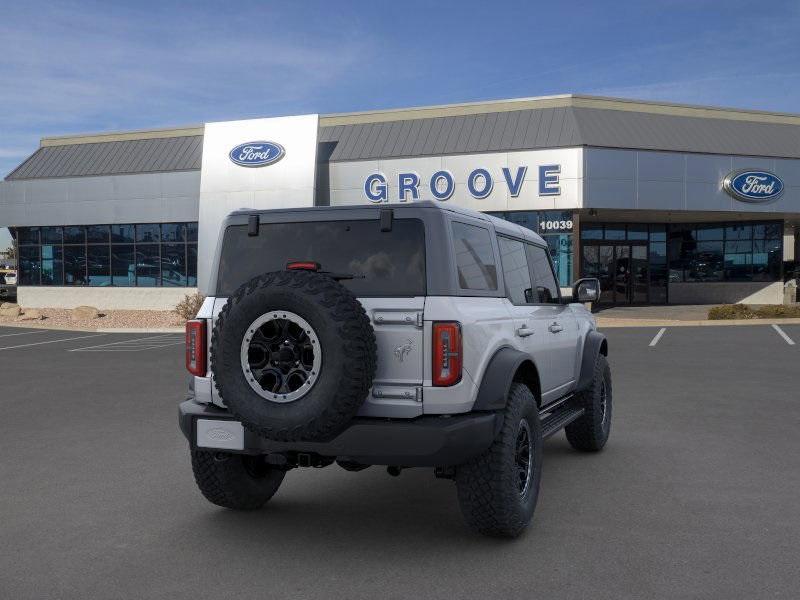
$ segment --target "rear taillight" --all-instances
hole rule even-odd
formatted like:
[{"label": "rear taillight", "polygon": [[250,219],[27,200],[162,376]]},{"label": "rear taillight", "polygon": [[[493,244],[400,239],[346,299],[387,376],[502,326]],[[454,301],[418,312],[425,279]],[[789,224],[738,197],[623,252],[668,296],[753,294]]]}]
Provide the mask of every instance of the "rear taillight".
[{"label": "rear taillight", "polygon": [[459,322],[434,322],[432,331],[433,345],[433,364],[432,381],[434,386],[452,386],[461,380],[463,361],[461,327]]},{"label": "rear taillight", "polygon": [[206,320],[191,320],[186,323],[186,349],[185,360],[187,369],[192,375],[203,377],[206,375]]}]

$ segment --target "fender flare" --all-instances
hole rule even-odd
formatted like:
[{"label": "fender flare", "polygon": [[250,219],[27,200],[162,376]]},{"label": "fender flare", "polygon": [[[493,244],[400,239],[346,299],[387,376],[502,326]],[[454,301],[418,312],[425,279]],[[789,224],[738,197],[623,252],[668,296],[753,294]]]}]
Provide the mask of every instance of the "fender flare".
[{"label": "fender flare", "polygon": [[580,392],[587,389],[591,386],[594,373],[595,363],[599,354],[608,355],[608,344],[605,336],[595,330],[588,332],[584,341],[580,373],[576,387],[576,391]]},{"label": "fender flare", "polygon": [[490,360],[482,378],[477,396],[472,411],[493,411],[505,408],[509,391],[515,375],[520,366],[526,361],[533,362],[530,356],[511,347],[505,347],[498,350]]}]

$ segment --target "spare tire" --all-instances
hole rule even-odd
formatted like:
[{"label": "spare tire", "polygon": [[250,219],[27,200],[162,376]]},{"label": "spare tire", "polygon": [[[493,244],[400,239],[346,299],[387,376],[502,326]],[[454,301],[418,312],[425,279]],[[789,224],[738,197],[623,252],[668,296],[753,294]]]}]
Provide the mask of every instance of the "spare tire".
[{"label": "spare tire", "polygon": [[376,343],[373,329],[362,305],[350,291],[328,275],[307,271],[282,271],[263,274],[245,283],[230,297],[218,316],[212,335],[211,350],[211,368],[216,386],[229,411],[249,429],[269,439],[283,441],[328,439],[340,432],[355,415],[371,387],[376,368]]}]

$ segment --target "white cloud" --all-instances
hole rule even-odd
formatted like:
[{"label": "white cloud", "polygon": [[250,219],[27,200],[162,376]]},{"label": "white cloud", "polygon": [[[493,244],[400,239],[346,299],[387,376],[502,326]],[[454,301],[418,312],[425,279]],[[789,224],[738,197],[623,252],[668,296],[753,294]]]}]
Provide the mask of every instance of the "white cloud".
[{"label": "white cloud", "polygon": [[345,21],[316,35],[297,35],[279,7],[264,4],[249,12],[217,18],[199,5],[189,9],[165,12],[157,7],[116,7],[112,4],[49,4],[22,3],[6,8],[0,24],[0,145],[0,173],[4,174],[35,149],[40,135],[198,123],[210,120],[292,112],[290,106],[302,106],[352,71],[368,54],[369,36]]}]

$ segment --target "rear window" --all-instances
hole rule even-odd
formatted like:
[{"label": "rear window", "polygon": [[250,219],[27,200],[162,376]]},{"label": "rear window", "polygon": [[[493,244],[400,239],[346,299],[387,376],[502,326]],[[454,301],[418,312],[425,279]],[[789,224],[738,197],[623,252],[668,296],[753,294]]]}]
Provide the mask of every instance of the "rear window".
[{"label": "rear window", "polygon": [[243,283],[265,272],[284,270],[289,261],[315,261],[321,265],[322,270],[338,274],[350,274],[364,277],[340,281],[357,296],[425,296],[425,238],[423,222],[417,219],[395,219],[391,231],[381,232],[378,220],[328,221],[293,223],[270,223],[260,225],[259,236],[248,236],[246,225],[228,227],[224,235],[218,275],[217,296],[229,296]]}]

